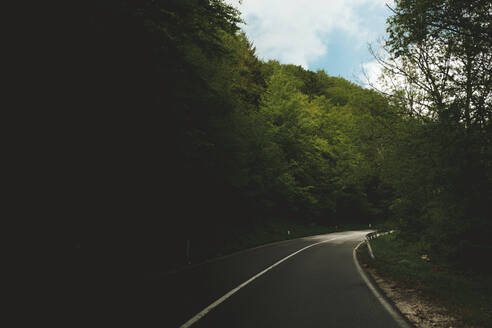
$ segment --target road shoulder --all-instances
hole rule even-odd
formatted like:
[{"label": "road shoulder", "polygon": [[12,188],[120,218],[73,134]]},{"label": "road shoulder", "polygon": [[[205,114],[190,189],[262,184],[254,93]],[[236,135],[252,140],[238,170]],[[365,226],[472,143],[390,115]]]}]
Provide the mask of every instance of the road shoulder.
[{"label": "road shoulder", "polygon": [[369,275],[378,288],[405,317],[411,324],[417,328],[446,328],[455,327],[472,328],[481,326],[465,324],[461,318],[424,292],[422,287],[417,284],[410,284],[406,281],[397,278],[378,268],[374,264],[368,253],[366,245],[361,245],[357,252],[357,258],[365,273]]}]

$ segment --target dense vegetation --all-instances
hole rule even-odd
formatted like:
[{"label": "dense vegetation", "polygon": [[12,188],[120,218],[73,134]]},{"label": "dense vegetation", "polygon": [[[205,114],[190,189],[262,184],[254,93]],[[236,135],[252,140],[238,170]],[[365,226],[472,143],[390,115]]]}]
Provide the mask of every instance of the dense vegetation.
[{"label": "dense vegetation", "polygon": [[[435,89],[420,88],[415,96],[396,89],[389,96],[356,85],[341,78],[328,76],[324,71],[311,72],[298,66],[259,61],[252,46],[238,27],[240,13],[220,0],[106,1],[79,9],[83,32],[74,49],[77,80],[72,94],[81,109],[77,119],[85,124],[72,147],[77,149],[78,181],[83,202],[67,202],[67,212],[79,207],[81,222],[88,217],[94,219],[89,232],[95,236],[94,251],[107,256],[103,262],[114,260],[132,267],[159,268],[185,263],[188,239],[196,259],[214,255],[239,236],[262,226],[270,219],[292,221],[307,225],[331,225],[391,220],[414,241],[419,239],[443,258],[453,256],[461,261],[487,243],[491,220],[487,215],[491,203],[490,48],[486,37],[476,40],[468,22],[458,22],[449,29],[438,27],[468,16],[439,12],[461,4],[450,1],[432,1],[412,8],[414,1],[397,1],[397,8],[389,26],[391,36],[387,47],[407,65],[420,65],[410,57],[430,37],[450,46],[437,48],[445,53],[425,57],[434,60],[428,77],[413,67],[407,73]],[[450,58],[464,61],[454,74],[462,74],[444,86],[432,73]],[[410,105],[409,97],[426,96],[419,102],[427,105],[423,113]],[[424,6],[432,6],[432,16],[418,24],[411,18],[429,10]],[[478,24],[484,33],[490,35],[490,25]],[[459,10],[479,10],[470,6]]]},{"label": "dense vegetation", "polygon": [[392,185],[396,193],[392,205],[393,218],[408,240],[412,242],[419,242],[422,248],[430,253],[434,261],[455,265],[463,269],[491,270],[489,261],[484,261],[492,249],[492,217],[491,213],[492,195],[492,60],[492,4],[488,1],[476,0],[463,2],[452,0],[427,1],[401,0],[396,2],[394,13],[388,21],[389,38],[384,46],[387,56],[379,57],[386,70],[386,82],[393,83],[389,95],[389,100],[400,108],[403,120],[399,125],[399,132],[390,147],[387,166],[393,172]]},{"label": "dense vegetation", "polygon": [[[359,247],[359,260],[370,269],[371,274],[375,271],[378,276],[386,281],[388,285],[396,285],[397,290],[402,292],[403,299],[399,297],[400,301],[406,301],[415,304],[414,297],[442,309],[446,309],[446,315],[437,316],[430,313],[411,314],[407,316],[416,326],[421,326],[428,322],[433,323],[446,327],[492,327],[492,275],[478,272],[462,272],[444,267],[439,263],[428,258],[418,243],[410,244],[393,233],[374,239],[370,243],[375,259],[371,258],[366,247]],[[450,319],[457,322],[438,322]]]}]

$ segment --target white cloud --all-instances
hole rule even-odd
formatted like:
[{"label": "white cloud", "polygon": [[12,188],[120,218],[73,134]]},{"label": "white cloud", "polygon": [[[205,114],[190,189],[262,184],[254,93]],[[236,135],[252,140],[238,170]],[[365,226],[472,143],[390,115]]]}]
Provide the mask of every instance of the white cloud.
[{"label": "white cloud", "polygon": [[236,7],[242,12],[242,17],[248,25],[243,27],[248,37],[256,46],[259,57],[265,59],[276,59],[283,63],[290,63],[300,65],[307,68],[310,63],[328,54],[330,44],[329,37],[334,34],[343,33],[344,37],[348,37],[355,48],[364,47],[367,42],[377,37],[376,32],[370,30],[370,17],[362,18],[360,12],[364,10],[384,10],[385,3],[393,0],[308,0],[304,1],[294,0],[243,0],[241,4],[236,0],[225,0]]},{"label": "white cloud", "polygon": [[384,89],[384,86],[379,79],[381,75],[383,67],[375,59],[374,61],[363,63],[361,66],[361,71],[362,71],[359,75],[360,84],[366,87],[374,86],[376,89],[380,90]]}]

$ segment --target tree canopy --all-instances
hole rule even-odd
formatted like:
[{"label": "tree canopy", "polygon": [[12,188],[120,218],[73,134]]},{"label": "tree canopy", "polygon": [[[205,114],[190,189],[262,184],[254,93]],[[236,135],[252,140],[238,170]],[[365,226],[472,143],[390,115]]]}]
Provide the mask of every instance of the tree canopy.
[{"label": "tree canopy", "polygon": [[342,78],[329,76],[324,70],[313,72],[299,66],[259,60],[253,46],[239,27],[239,11],[219,0],[188,0],[116,1],[87,3],[79,11],[82,33],[75,35],[76,44],[72,59],[76,80],[69,88],[75,121],[83,121],[83,128],[73,131],[77,140],[70,147],[78,159],[77,201],[67,202],[66,213],[77,211],[78,218],[92,217],[95,237],[113,257],[119,257],[131,266],[154,267],[172,266],[184,263],[187,242],[192,241],[196,259],[214,256],[238,236],[261,226],[270,219],[291,220],[304,224],[330,225],[390,220],[408,238],[432,249],[436,257],[465,264],[473,250],[488,248],[492,178],[491,117],[490,2],[481,0],[463,2],[451,0],[398,0],[388,23],[387,57],[378,58],[386,66],[386,76],[398,82],[385,93],[363,88]]},{"label": "tree canopy", "polygon": [[488,235],[492,230],[490,215],[492,183],[491,118],[492,56],[490,43],[492,39],[491,18],[492,4],[488,1],[452,1],[398,0],[388,21],[389,36],[384,46],[387,55],[376,56],[385,69],[385,79],[390,83],[387,92],[391,103],[401,107],[402,118],[396,140],[391,143],[388,159],[394,156],[394,160],[386,161],[389,182],[396,192],[396,199],[392,206],[403,230],[411,239],[424,242],[436,258],[465,267],[484,267],[480,257],[492,246]]}]

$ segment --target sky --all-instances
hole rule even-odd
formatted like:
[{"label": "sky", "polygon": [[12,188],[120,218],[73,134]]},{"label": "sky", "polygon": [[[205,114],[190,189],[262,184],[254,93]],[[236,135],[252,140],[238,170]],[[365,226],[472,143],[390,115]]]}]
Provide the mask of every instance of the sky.
[{"label": "sky", "polygon": [[275,59],[284,64],[296,64],[313,71],[324,69],[328,75],[340,76],[357,83],[364,85],[365,80],[362,74],[363,69],[367,72],[371,80],[375,79],[379,71],[378,66],[368,51],[368,43],[376,43],[378,39],[385,36],[386,20],[390,13],[385,4],[393,6],[393,0],[241,0],[226,0],[225,2],[231,4],[240,10],[245,24],[241,26],[248,38],[255,46],[258,57],[264,60]]}]

